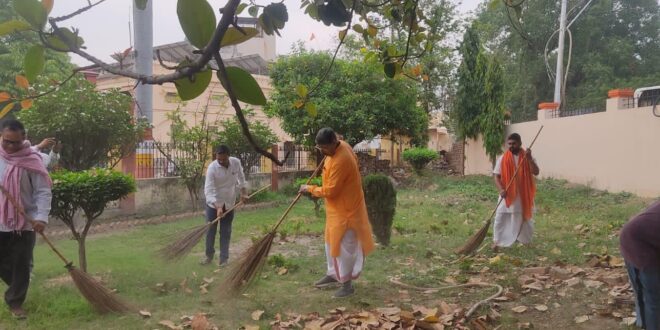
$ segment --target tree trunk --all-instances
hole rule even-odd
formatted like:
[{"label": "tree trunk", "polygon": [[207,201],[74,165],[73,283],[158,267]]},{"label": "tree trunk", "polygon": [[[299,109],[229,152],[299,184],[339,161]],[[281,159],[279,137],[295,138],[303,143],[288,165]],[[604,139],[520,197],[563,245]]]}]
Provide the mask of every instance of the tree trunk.
[{"label": "tree trunk", "polygon": [[197,207],[195,195],[193,191],[194,188],[191,188],[189,185],[187,188],[189,193],[189,197],[191,202],[193,212],[195,212],[197,211]]},{"label": "tree trunk", "polygon": [[82,236],[77,239],[78,245],[79,262],[79,266],[82,271],[87,272],[86,252],[85,241],[86,237]]}]

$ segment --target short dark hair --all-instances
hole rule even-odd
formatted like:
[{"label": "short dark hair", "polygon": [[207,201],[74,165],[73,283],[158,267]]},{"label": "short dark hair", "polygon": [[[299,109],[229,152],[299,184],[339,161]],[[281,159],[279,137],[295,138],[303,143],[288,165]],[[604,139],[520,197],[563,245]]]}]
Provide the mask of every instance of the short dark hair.
[{"label": "short dark hair", "polygon": [[223,144],[216,147],[215,154],[225,154],[229,155],[230,154],[230,150],[228,146]]},{"label": "short dark hair", "polygon": [[522,144],[521,137],[518,133],[511,133],[507,138],[507,140],[512,140],[516,141]]},{"label": "short dark hair", "polygon": [[26,133],[25,129],[22,123],[19,121],[15,119],[7,119],[3,121],[0,127],[3,132],[6,128],[7,129],[11,131],[16,131],[20,132],[24,135]]},{"label": "short dark hair", "polygon": [[321,145],[326,145],[331,144],[337,142],[337,136],[332,128],[327,127],[319,130],[316,136],[315,140],[316,144]]}]

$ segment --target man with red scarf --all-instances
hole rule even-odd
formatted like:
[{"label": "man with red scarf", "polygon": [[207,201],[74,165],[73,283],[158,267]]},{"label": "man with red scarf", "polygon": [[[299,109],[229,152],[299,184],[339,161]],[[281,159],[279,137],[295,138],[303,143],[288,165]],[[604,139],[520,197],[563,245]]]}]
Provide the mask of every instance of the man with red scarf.
[{"label": "man with red scarf", "polygon": [[7,119],[0,125],[2,139],[0,143],[0,183],[16,202],[34,222],[24,216],[10,201],[7,195],[0,193],[0,277],[8,286],[4,295],[5,302],[14,316],[21,319],[26,317],[26,313],[22,307],[26,297],[30,281],[30,264],[34,247],[35,233],[43,231],[47,223],[51,205],[51,180],[39,154],[30,147],[30,143],[25,138],[25,129],[19,121],[12,119]]},{"label": "man with red scarf", "polygon": [[[493,173],[495,184],[498,189],[500,198],[506,199],[498,206],[494,222],[493,248],[508,247],[517,241],[526,244],[531,243],[534,227],[532,216],[534,205],[534,199],[536,191],[535,178],[539,173],[539,168],[534,159],[530,149],[523,150],[520,134],[514,133],[507,137],[507,149],[504,154],[498,157]],[[517,175],[515,173],[517,168],[519,168]]]}]

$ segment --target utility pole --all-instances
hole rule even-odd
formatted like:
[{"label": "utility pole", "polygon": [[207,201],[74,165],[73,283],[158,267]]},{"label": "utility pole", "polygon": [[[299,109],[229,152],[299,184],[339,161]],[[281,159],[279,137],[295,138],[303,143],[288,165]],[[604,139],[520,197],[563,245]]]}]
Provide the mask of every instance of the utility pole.
[{"label": "utility pole", "polygon": [[561,94],[563,83],[563,65],[564,46],[566,30],[567,22],[567,0],[561,0],[561,12],[559,20],[560,26],[557,58],[556,69],[555,86],[554,91],[554,102],[560,104],[562,103]]},{"label": "utility pole", "polygon": [[[147,1],[146,9],[142,10],[133,5],[134,38],[135,42],[135,70],[138,74],[148,76],[152,75],[153,71],[153,0]],[[138,84],[135,93],[135,97],[138,108],[138,113],[145,117],[150,125],[153,125],[153,90],[152,85],[144,84]]]}]

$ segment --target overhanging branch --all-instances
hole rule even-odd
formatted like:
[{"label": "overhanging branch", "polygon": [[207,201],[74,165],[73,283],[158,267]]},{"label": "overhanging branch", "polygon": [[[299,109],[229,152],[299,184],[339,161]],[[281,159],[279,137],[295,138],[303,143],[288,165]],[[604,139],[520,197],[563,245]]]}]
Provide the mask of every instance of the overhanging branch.
[{"label": "overhanging branch", "polygon": [[230,99],[243,133],[254,150],[268,158],[279,166],[283,166],[284,162],[279,160],[276,156],[260,147],[256,142],[249,130],[249,126],[234,92],[227,75],[226,69],[219,52],[213,55],[218,65],[218,76],[222,84],[225,88]]}]

